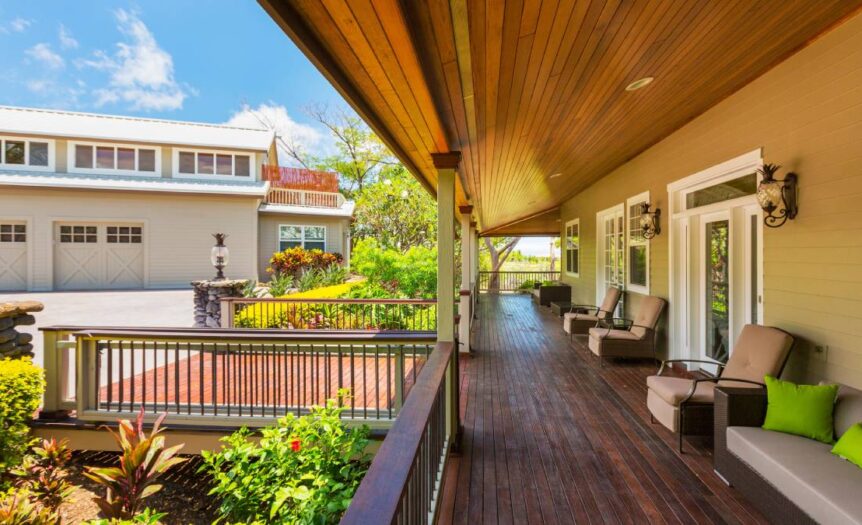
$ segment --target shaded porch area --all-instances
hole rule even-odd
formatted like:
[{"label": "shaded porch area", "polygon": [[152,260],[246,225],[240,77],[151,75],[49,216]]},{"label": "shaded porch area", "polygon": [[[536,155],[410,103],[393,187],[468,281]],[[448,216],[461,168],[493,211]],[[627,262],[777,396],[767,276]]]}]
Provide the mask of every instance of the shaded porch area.
[{"label": "shaded porch area", "polygon": [[646,404],[646,377],[657,370],[651,362],[608,361],[603,369],[581,340],[572,341],[562,332],[560,319],[547,308],[535,306],[527,295],[485,295],[479,299],[477,325],[473,335],[473,356],[462,358],[461,401],[463,436],[460,454],[453,457],[447,470],[438,522],[444,523],[765,523],[763,516],[713,473],[711,443],[688,439],[683,456],[676,451],[676,437],[658,424],[651,424]]}]

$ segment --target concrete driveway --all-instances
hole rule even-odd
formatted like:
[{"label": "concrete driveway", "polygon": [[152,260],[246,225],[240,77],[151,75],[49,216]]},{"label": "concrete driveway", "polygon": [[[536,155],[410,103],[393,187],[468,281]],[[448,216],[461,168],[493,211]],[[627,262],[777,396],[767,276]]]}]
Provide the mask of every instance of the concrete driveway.
[{"label": "concrete driveway", "polygon": [[35,300],[43,303],[45,307],[43,311],[35,314],[37,325],[21,329],[34,335],[35,363],[42,364],[42,338],[37,329],[42,326],[60,325],[97,326],[141,326],[190,327],[193,323],[193,291],[189,290],[147,290],[125,291],[68,292],[22,293],[0,293],[0,302],[26,300]]}]

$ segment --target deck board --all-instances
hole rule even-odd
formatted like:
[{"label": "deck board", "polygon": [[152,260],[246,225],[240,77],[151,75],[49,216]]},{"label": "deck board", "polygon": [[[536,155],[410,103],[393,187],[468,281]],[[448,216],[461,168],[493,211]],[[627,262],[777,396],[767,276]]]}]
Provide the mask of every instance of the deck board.
[{"label": "deck board", "polygon": [[460,454],[454,458],[446,474],[439,516],[440,523],[549,523],[767,523],[763,517],[712,472],[711,444],[705,440],[687,440],[685,454],[678,454],[675,435],[651,422],[645,403],[646,393],[645,378],[656,370],[652,362],[608,361],[603,369],[578,338],[573,342],[561,331],[561,321],[547,309],[534,306],[528,297],[516,295],[482,295],[472,355],[463,359],[461,411],[464,428]]}]

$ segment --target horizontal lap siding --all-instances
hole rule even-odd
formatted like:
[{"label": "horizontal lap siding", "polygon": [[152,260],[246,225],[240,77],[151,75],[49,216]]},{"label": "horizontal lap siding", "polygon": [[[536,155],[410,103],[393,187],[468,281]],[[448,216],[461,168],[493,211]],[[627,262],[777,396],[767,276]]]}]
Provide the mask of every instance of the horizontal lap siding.
[{"label": "horizontal lap siding", "polygon": [[[810,381],[826,378],[862,387],[862,214],[857,213],[862,196],[862,16],[856,16],[815,42],[567,202],[562,209],[562,224],[574,217],[581,219],[581,278],[563,277],[572,284],[576,301],[592,303],[595,299],[596,237],[595,213],[648,189],[653,204],[668,212],[667,184],[762,146],[765,161],[783,165],[781,175],[792,169],[799,174],[800,213],[797,219],[778,229],[764,229],[764,297],[765,323],[786,329],[802,339],[787,369],[791,378]],[[664,230],[651,244],[651,294],[669,297],[668,216],[661,217]],[[628,315],[638,306],[638,294],[629,294]],[[826,352],[813,352],[816,344],[830,347]],[[660,88],[661,78],[649,89]]]},{"label": "horizontal lap siding", "polygon": [[212,233],[227,232],[231,258],[226,272],[230,277],[245,278],[255,277],[257,269],[257,199],[219,196],[155,194],[124,192],[97,192],[91,191],[0,188],[0,216],[30,217],[31,224],[30,248],[33,254],[33,285],[35,290],[50,290],[53,282],[52,259],[52,225],[54,221],[70,222],[79,221],[108,222],[114,221],[133,222],[139,221],[145,223],[146,253],[145,265],[149,288],[187,288],[192,280],[211,277],[214,273],[210,260],[210,250],[214,242]]}]

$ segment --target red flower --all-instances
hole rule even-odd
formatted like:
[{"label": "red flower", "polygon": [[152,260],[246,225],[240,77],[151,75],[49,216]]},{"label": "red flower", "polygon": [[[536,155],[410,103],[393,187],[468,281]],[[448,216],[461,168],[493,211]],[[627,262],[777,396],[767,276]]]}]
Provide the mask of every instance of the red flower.
[{"label": "red flower", "polygon": [[295,440],[291,440],[290,444],[292,452],[299,452],[301,448],[301,444],[299,439],[293,439]]}]

